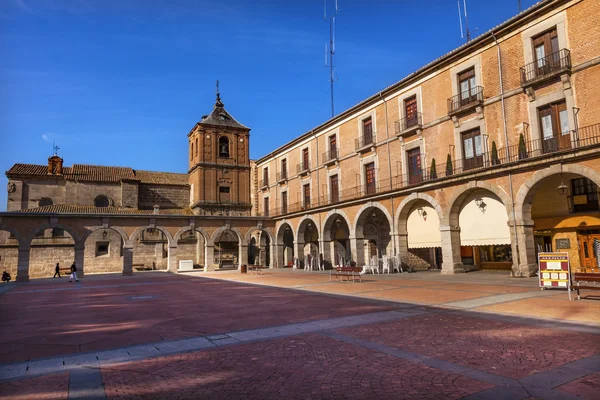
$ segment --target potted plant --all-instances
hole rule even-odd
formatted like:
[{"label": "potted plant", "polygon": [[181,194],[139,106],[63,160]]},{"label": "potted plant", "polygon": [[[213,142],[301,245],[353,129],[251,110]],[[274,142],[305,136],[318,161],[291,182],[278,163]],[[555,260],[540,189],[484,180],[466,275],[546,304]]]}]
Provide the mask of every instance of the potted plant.
[{"label": "potted plant", "polygon": [[527,158],[528,157],[527,153],[527,149],[525,143],[523,134],[520,134],[519,139],[518,152],[519,150],[519,160],[522,160]]},{"label": "potted plant", "polygon": [[453,173],[453,169],[452,160],[450,154],[447,155],[446,168],[446,176],[451,176]]},{"label": "potted plant", "polygon": [[430,179],[437,179],[436,164],[435,158],[433,158],[431,163],[430,172]]},{"label": "potted plant", "polygon": [[491,159],[492,165],[499,165],[500,163],[500,161],[498,157],[497,147],[495,141],[493,141],[492,144]]}]

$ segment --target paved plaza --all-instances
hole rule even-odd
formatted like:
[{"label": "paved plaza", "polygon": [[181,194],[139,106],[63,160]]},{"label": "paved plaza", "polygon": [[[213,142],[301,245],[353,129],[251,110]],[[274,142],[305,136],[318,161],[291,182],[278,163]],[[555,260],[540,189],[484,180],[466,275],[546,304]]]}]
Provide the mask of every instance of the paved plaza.
[{"label": "paved plaza", "polygon": [[479,272],[446,277],[434,272],[366,276],[362,283],[330,282],[328,273],[281,270],[269,270],[260,275],[231,272],[191,273],[184,275],[161,273],[140,273],[128,278],[120,275],[89,275],[76,284],[63,279],[48,279],[1,286],[0,359],[0,399],[438,399],[519,399],[596,398],[600,388],[600,301],[593,297],[569,302],[566,291],[540,291],[536,279],[510,279],[505,273]]}]

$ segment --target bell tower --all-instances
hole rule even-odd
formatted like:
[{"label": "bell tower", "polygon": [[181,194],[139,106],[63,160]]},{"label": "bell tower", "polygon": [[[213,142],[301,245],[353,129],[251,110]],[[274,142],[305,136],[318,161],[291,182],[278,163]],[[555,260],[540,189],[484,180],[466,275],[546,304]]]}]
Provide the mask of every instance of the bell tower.
[{"label": "bell tower", "polygon": [[217,80],[216,102],[211,113],[202,117],[191,130],[188,134],[189,148],[189,167],[188,172],[190,187],[190,206],[196,215],[217,215],[240,216],[250,215],[251,209],[250,192],[251,188],[250,181],[249,136],[250,129],[236,121],[225,109],[220,96]]}]

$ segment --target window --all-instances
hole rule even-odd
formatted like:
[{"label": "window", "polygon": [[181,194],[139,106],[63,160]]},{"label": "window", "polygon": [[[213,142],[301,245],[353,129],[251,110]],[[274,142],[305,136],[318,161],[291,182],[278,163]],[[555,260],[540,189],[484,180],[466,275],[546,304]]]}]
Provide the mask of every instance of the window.
[{"label": "window", "polygon": [[263,200],[263,215],[265,216],[269,216],[269,197],[264,197]]},{"label": "window", "polygon": [[337,159],[337,138],[335,134],[330,136],[329,137],[329,158],[327,159],[332,160]]},{"label": "window", "polygon": [[100,195],[96,197],[94,201],[94,206],[97,207],[108,207],[111,205],[111,201],[110,200],[107,196],[103,195]]},{"label": "window", "polygon": [[478,128],[462,133],[462,137],[464,170],[467,170],[483,166],[483,143],[479,128]]},{"label": "window", "polygon": [[310,206],[310,184],[305,184],[304,186],[303,184],[304,203],[304,208],[309,208]]},{"label": "window", "polygon": [[460,96],[460,104],[461,106],[469,104],[472,102],[477,100],[477,92],[475,72],[475,68],[473,67],[458,74],[458,89]]},{"label": "window", "polygon": [[194,144],[195,143],[191,142],[190,147],[190,161],[194,160],[193,159],[194,148]]},{"label": "window", "polygon": [[39,207],[48,206],[54,205],[53,204],[53,202],[51,198],[45,197],[43,197],[39,200],[38,205]]},{"label": "window", "polygon": [[569,124],[565,100],[557,103],[546,105],[538,109],[542,138],[542,149],[544,153],[548,153],[571,148]]},{"label": "window", "polygon": [[226,187],[220,186],[219,188],[219,192],[222,193],[230,193],[230,187]]},{"label": "window", "polygon": [[573,212],[600,210],[598,200],[598,188],[594,182],[587,178],[579,178],[571,180],[573,199]]},{"label": "window", "polygon": [[375,164],[376,163],[372,162],[370,163],[365,165],[364,168],[365,172],[366,188],[366,195],[371,195],[376,193],[375,170]]},{"label": "window", "polygon": [[287,159],[282,159],[281,162],[281,179],[287,179]]},{"label": "window", "polygon": [[53,228],[52,231],[52,237],[63,237],[65,236],[64,229],[57,228]]},{"label": "window", "polygon": [[417,99],[415,94],[407,99],[404,100],[405,116],[405,129],[418,125],[417,104]]},{"label": "window", "polygon": [[407,151],[408,171],[408,178],[409,184],[414,184],[418,183],[422,181],[422,164],[421,157],[420,148],[415,148]]},{"label": "window", "polygon": [[287,213],[288,205],[287,191],[281,193],[282,205],[282,213],[285,214]]},{"label": "window", "polygon": [[230,188],[229,186],[219,186],[219,202],[222,203],[231,203]]},{"label": "window", "polygon": [[556,27],[555,27],[550,30],[532,38],[534,51],[534,60],[538,75],[542,75],[548,73],[552,67],[560,66],[558,42],[558,37]]},{"label": "window", "polygon": [[97,257],[109,255],[109,242],[97,242],[96,245],[96,249],[95,256]]},{"label": "window", "polygon": [[219,139],[219,157],[228,158],[229,158],[229,140],[226,136],[221,136]]},{"label": "window", "polygon": [[330,182],[331,202],[334,203],[339,202],[339,190],[338,175],[336,174],[330,176]]},{"label": "window", "polygon": [[269,180],[268,167],[264,167],[263,170],[263,186],[268,186],[269,182]]},{"label": "window", "polygon": [[196,138],[195,141],[195,155],[197,158],[198,154],[198,138]]},{"label": "window", "polygon": [[302,170],[308,170],[309,168],[309,153],[308,148],[306,148],[302,150]]},{"label": "window", "polygon": [[374,143],[373,142],[372,119],[372,118],[373,117],[368,117],[362,121],[363,135],[363,142],[362,144],[363,146]]}]

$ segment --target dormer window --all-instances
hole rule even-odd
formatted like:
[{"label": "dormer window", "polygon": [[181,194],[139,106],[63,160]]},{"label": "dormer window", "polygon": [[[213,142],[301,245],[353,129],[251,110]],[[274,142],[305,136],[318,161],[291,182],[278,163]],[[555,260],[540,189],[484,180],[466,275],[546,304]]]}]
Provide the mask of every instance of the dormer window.
[{"label": "dormer window", "polygon": [[225,121],[227,118],[228,117],[224,114],[219,114],[219,118],[221,121]]},{"label": "dormer window", "polygon": [[227,137],[223,136],[219,138],[219,157],[228,158],[229,158],[229,140]]}]

